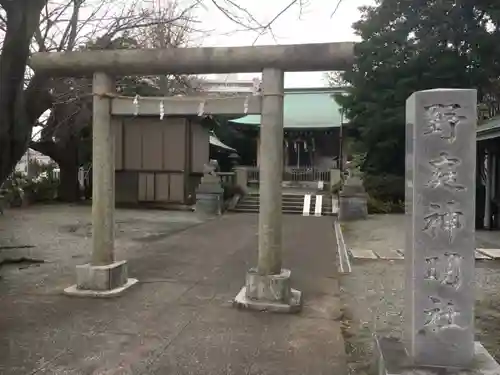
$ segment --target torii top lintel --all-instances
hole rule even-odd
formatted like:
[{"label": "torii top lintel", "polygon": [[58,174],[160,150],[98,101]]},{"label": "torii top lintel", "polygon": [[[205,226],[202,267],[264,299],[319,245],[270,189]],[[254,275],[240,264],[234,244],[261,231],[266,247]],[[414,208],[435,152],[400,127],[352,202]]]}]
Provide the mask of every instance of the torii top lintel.
[{"label": "torii top lintel", "polygon": [[36,53],[31,57],[30,65],[35,71],[53,76],[90,76],[97,71],[117,75],[195,74],[232,73],[260,72],[265,68],[276,68],[285,71],[321,71],[344,70],[348,69],[352,66],[354,59],[354,42],[341,42],[337,43],[327,43],[238,47],[182,48],[160,49],[112,50],[99,50],[72,52],[58,52]]}]

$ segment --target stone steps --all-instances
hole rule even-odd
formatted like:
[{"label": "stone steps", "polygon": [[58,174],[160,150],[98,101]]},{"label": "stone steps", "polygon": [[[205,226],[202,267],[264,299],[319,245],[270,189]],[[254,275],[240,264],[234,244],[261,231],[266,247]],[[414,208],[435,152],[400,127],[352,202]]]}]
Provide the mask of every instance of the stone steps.
[{"label": "stone steps", "polygon": [[[321,195],[321,198],[317,198],[318,195],[310,194],[309,208],[308,212],[304,213],[304,206],[306,202],[305,195],[295,194],[283,194],[282,199],[282,212],[285,214],[294,214],[307,216],[328,216],[332,215],[332,198],[328,195]],[[259,213],[259,205],[260,201],[258,193],[249,193],[244,197],[232,211],[235,212]],[[321,207],[316,215],[316,202],[321,202]]]}]

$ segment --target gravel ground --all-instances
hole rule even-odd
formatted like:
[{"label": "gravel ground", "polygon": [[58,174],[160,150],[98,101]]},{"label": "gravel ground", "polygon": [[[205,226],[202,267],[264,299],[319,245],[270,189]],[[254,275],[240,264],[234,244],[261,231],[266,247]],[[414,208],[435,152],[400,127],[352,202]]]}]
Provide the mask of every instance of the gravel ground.
[{"label": "gravel ground", "polygon": [[[16,293],[21,286],[27,284],[40,285],[56,268],[61,277],[61,284],[74,281],[74,265],[86,263],[90,259],[91,251],[91,206],[75,205],[54,204],[56,205],[37,205],[26,208],[9,210],[0,216],[0,274],[7,277],[13,283],[0,283],[0,293]],[[148,244],[162,239],[172,234],[203,222],[204,221],[191,212],[132,209],[117,209],[115,216],[116,221],[115,232],[115,253],[117,259],[130,259],[141,256],[142,252],[148,251]],[[24,258],[20,263],[10,262]]]},{"label": "gravel ground", "polygon": [[[341,329],[335,247],[336,243],[330,217],[308,218],[296,214],[283,217],[285,262],[293,271],[293,284],[306,295],[302,313],[282,315],[243,311],[233,308],[232,301],[244,283],[245,274],[256,260],[258,214],[229,214],[197,226],[201,221],[194,213],[134,210],[116,210],[116,257],[128,259],[130,274],[141,282],[116,299],[88,299],[63,297],[62,290],[75,282],[74,265],[87,261],[90,250],[90,207],[57,205],[33,207],[10,211],[0,218],[0,247],[31,245],[29,249],[3,249],[12,255],[37,257],[51,262],[21,269],[19,264],[2,268],[0,286],[0,374],[124,375],[129,374],[159,375],[172,374],[319,375],[346,374],[346,359]],[[311,237],[316,241],[311,248]]]},{"label": "gravel ground", "polygon": [[[372,362],[373,332],[386,336],[400,337],[402,332],[403,316],[404,261],[370,260],[357,260],[352,261],[352,273],[343,277],[341,283],[344,312],[344,335],[349,356],[350,373],[358,375],[370,373],[370,366]],[[476,261],[476,339],[482,342],[489,352],[500,362],[500,262],[492,260]],[[347,247],[377,250],[384,248],[403,248],[403,239],[404,231],[402,215],[376,215],[362,221],[342,224]],[[482,246],[483,235],[478,233],[478,247]],[[487,234],[491,248],[493,234]]]}]

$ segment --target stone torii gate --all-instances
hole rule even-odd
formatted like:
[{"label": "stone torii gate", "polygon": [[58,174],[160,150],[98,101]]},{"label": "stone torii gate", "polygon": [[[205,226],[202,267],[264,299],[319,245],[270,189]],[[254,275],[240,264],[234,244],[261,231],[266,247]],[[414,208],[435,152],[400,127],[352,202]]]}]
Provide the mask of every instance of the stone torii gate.
[{"label": "stone torii gate", "polygon": [[[405,286],[406,330],[404,341],[376,337],[377,370],[379,374],[500,374],[500,367],[479,342],[474,342],[474,293],[472,287],[474,272],[474,204],[476,113],[476,90],[437,89],[414,93],[407,102],[407,181],[406,188],[408,225],[405,255],[407,281]],[[93,110],[93,247],[91,264],[77,267],[77,284],[67,289],[69,294],[97,296],[117,295],[138,281],[127,277],[126,261],[116,262],[114,256],[114,146],[111,118],[113,114],[129,114],[119,102],[128,99],[112,97],[115,85],[111,75],[132,75],[263,72],[263,95],[249,100],[250,111],[261,112],[259,242],[257,267],[247,273],[245,286],[235,299],[236,304],[248,308],[289,312],[301,307],[301,293],[290,288],[290,271],[282,268],[282,235],[281,198],[283,119],[284,71],[307,71],[344,70],[353,64],[354,43],[298,45],[222,48],[194,48],[163,50],[125,50],[35,54],[30,64],[37,72],[62,76],[93,76],[94,105]],[[182,105],[177,103],[168,107],[176,114],[196,113],[196,103],[187,98]],[[241,111],[242,98],[236,98],[237,110],[215,102],[210,105],[222,113],[237,113]]]},{"label": "stone torii gate", "polygon": [[137,75],[233,73],[263,72],[260,109],[262,115],[260,153],[260,192],[258,262],[257,267],[248,272],[245,286],[235,300],[241,306],[262,310],[292,311],[301,307],[301,293],[290,288],[290,271],[282,268],[282,161],[284,71],[315,71],[344,70],[352,67],[354,56],[354,42],[337,43],[243,47],[89,51],[33,54],[30,65],[36,72],[50,76],[93,76],[93,189],[92,210],[93,246],[90,264],[77,266],[77,284],[67,289],[65,293],[84,296],[111,296],[119,294],[138,281],[128,278],[126,261],[116,261],[114,254],[114,213],[115,209],[114,182],[115,175],[113,130],[111,125],[112,107],[118,99],[113,98],[115,87],[114,76]]}]

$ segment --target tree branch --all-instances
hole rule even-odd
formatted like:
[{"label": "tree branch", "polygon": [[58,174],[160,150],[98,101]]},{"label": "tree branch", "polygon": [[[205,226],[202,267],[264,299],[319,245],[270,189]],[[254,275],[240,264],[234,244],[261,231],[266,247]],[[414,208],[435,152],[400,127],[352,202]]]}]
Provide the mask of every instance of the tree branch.
[{"label": "tree branch", "polygon": [[72,0],[73,6],[73,10],[71,18],[67,25],[59,44],[59,50],[63,50],[63,49],[66,44],[66,50],[71,51],[74,49],[77,35],[78,28],[79,14],[80,9],[85,0]]}]

